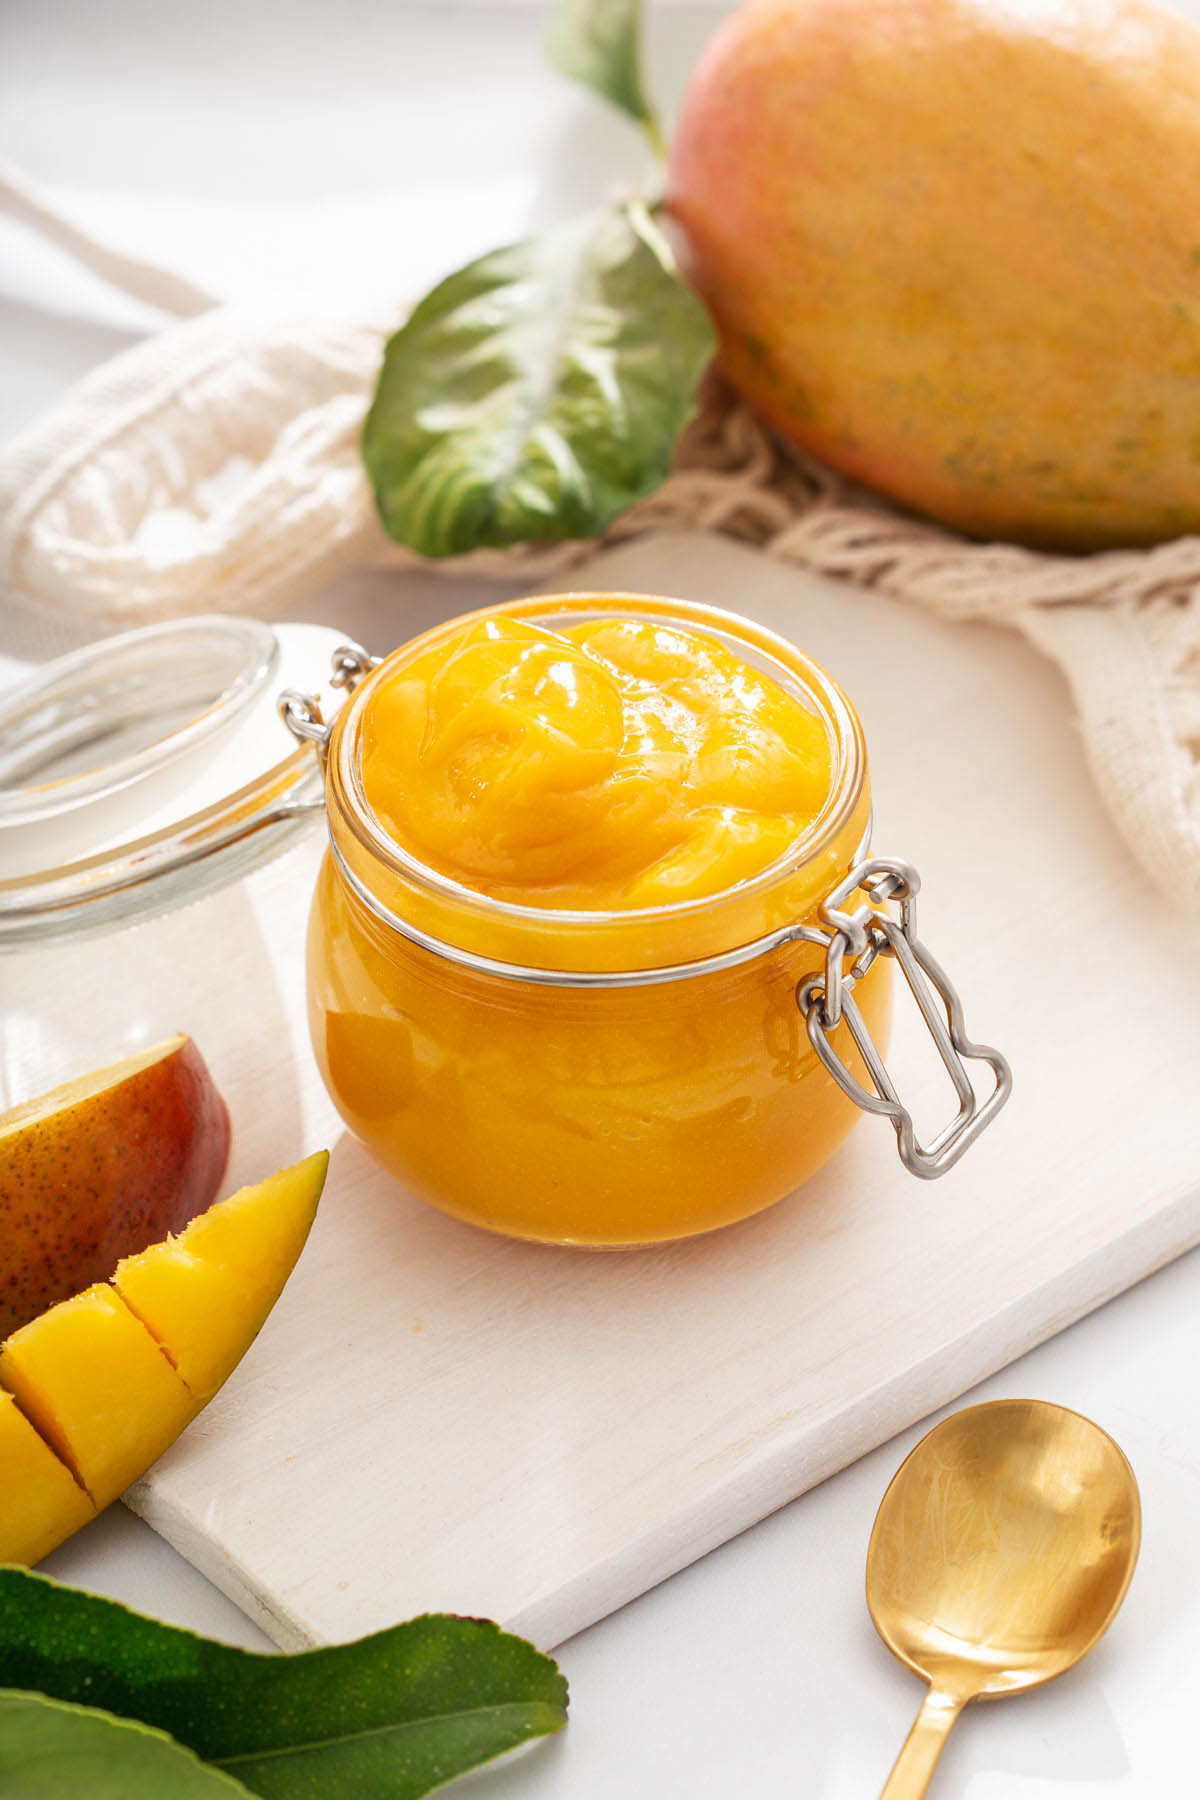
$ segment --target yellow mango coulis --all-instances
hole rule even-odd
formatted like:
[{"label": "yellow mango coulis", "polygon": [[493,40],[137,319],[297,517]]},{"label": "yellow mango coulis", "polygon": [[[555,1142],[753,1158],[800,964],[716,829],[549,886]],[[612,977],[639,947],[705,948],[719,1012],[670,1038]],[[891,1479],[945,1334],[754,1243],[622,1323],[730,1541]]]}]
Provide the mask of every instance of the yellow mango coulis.
[{"label": "yellow mango coulis", "polygon": [[[736,617],[674,600],[595,594],[524,600],[432,631],[387,658],[339,717],[329,751],[327,799],[332,846],[318,879],[309,928],[309,1020],[316,1061],[341,1115],[377,1161],[410,1189],[451,1214],[504,1233],[560,1243],[623,1246],[687,1236],[746,1217],[798,1187],[841,1143],[857,1114],[815,1055],[796,1001],[797,984],[822,962],[819,946],[790,938],[723,966],[723,956],[819,916],[820,903],[860,855],[871,808],[860,727],[830,678],[786,642]],[[879,961],[855,993],[872,1032],[886,1036],[889,983]],[[702,972],[642,981],[621,972],[677,971],[681,964]],[[580,972],[584,981],[534,980],[535,970]],[[857,1057],[843,1025],[833,1036],[853,1067]]]},{"label": "yellow mango coulis", "polygon": [[665,906],[717,893],[758,874],[788,851],[815,819],[830,788],[830,749],[823,724],[798,698],[711,638],[650,621],[618,619],[572,625],[559,632],[517,619],[487,617],[408,662],[372,692],[361,726],[362,781],[367,800],[386,833],[425,865],[480,893],[520,905],[609,912]]}]

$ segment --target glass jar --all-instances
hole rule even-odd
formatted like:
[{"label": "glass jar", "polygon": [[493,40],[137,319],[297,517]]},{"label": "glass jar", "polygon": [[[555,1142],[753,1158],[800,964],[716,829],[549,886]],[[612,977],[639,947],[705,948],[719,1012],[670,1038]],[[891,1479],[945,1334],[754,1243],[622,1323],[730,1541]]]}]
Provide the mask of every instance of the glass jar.
[{"label": "glass jar", "polygon": [[[1007,1096],[1008,1069],[996,1052],[965,1042],[956,998],[911,931],[916,877],[906,864],[866,862],[871,797],[863,732],[851,704],[828,675],[793,646],[750,622],[711,608],[650,596],[586,594],[525,599],[491,610],[554,630],[607,617],[652,621],[711,637],[774,679],[822,720],[832,753],[831,785],[822,811],[789,853],[756,876],[720,893],[676,905],[613,913],[555,911],[498,901],[433,872],[392,841],[374,817],[361,784],[360,734],[364,700],[374,684],[464,628],[462,618],[428,632],[372,667],[328,731],[301,695],[286,696],[294,730],[317,741],[325,756],[329,842],[314,896],[308,939],[308,1007],[315,1058],[339,1113],[378,1162],[437,1208],[498,1232],[562,1244],[618,1247],[687,1236],[739,1220],[775,1202],[807,1180],[843,1141],[861,1108],[892,1117],[905,1161],[921,1176],[947,1168]],[[893,961],[909,979],[959,1094],[959,1115],[929,1148],[920,1147],[883,1064]],[[962,1058],[978,1055],[994,1072],[993,1093],[977,1099]],[[884,910],[888,899],[902,903],[899,921]]]}]

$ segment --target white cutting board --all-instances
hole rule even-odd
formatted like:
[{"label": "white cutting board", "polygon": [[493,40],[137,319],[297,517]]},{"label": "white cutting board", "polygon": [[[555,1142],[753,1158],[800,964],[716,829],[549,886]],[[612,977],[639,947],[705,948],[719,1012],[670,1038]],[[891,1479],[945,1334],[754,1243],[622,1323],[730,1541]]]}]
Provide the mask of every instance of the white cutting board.
[{"label": "white cutting board", "polygon": [[[923,1185],[902,1171],[887,1124],[864,1119],[845,1149],[798,1197],[710,1239],[614,1256],[508,1243],[438,1216],[377,1172],[339,1124],[312,1070],[303,1019],[302,936],[317,839],[240,885],[142,933],[69,949],[79,987],[110,994],[117,962],[138,942],[138,991],[155,997],[138,1030],[190,1029],[232,1101],[236,1179],[250,1179],[325,1142],[334,1149],[329,1182],[310,1245],[266,1329],[225,1390],[127,1499],[283,1646],[347,1639],[429,1608],[490,1615],[550,1646],[612,1610],[977,1381],[1200,1239],[1200,930],[1153,893],[1110,824],[1085,768],[1062,679],[1019,638],[988,627],[959,627],[782,567],[725,540],[672,536],[603,555],[571,585],[674,593],[735,608],[794,638],[842,679],[864,718],[873,764],[877,851],[910,857],[923,873],[922,936],[962,987],[969,1030],[1010,1054],[1016,1087],[1009,1107],[951,1175]],[[908,1078],[926,1122],[944,1115],[946,1098],[923,1059]]]}]

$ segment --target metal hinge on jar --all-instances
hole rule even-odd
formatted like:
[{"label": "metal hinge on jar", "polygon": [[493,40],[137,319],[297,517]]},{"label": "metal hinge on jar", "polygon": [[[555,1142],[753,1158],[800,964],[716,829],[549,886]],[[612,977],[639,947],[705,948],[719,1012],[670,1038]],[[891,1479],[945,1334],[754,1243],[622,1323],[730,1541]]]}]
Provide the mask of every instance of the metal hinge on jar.
[{"label": "metal hinge on jar", "polygon": [[[825,964],[797,986],[797,999],[813,1049],[840,1088],[865,1111],[889,1117],[896,1132],[900,1157],[912,1174],[924,1179],[935,1179],[952,1167],[1005,1103],[1012,1089],[1011,1070],[1005,1058],[992,1047],[975,1043],[966,1036],[962,1005],[954,985],[916,936],[915,903],[921,880],[912,865],[898,859],[874,858],[857,864],[827,897],[821,908]],[[893,957],[899,965],[952,1082],[959,1104],[955,1117],[927,1146],[918,1141],[912,1115],[901,1099],[853,996],[853,988],[880,955]],[[872,1093],[853,1074],[832,1042],[832,1033],[844,1020],[874,1086]],[[966,1064],[976,1062],[990,1067],[994,1080],[991,1092],[979,1097]],[[857,890],[867,898],[850,912],[845,904]],[[898,918],[885,910],[890,902],[899,905]]]},{"label": "metal hinge on jar", "polygon": [[[313,743],[323,767],[326,758],[332,727],[325,722],[318,698],[295,689],[286,689],[279,694],[276,704],[279,716],[293,736],[301,743]],[[360,645],[348,641],[333,652],[330,686],[350,693],[367,674],[377,667],[381,659],[370,654]]]}]

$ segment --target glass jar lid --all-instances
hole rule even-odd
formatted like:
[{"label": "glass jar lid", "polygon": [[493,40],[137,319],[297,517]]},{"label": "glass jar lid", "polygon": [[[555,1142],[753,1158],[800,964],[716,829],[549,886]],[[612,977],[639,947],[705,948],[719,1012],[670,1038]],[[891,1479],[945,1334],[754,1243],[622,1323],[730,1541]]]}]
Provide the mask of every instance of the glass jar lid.
[{"label": "glass jar lid", "polygon": [[324,674],[343,635],[329,628],[212,616],[154,625],[102,640],[55,660],[0,697],[0,948],[83,931],[165,909],[213,888],[269,858],[323,811],[323,777],[310,751],[298,750],[275,712],[279,689],[294,684],[316,694],[327,718],[341,701]]}]

